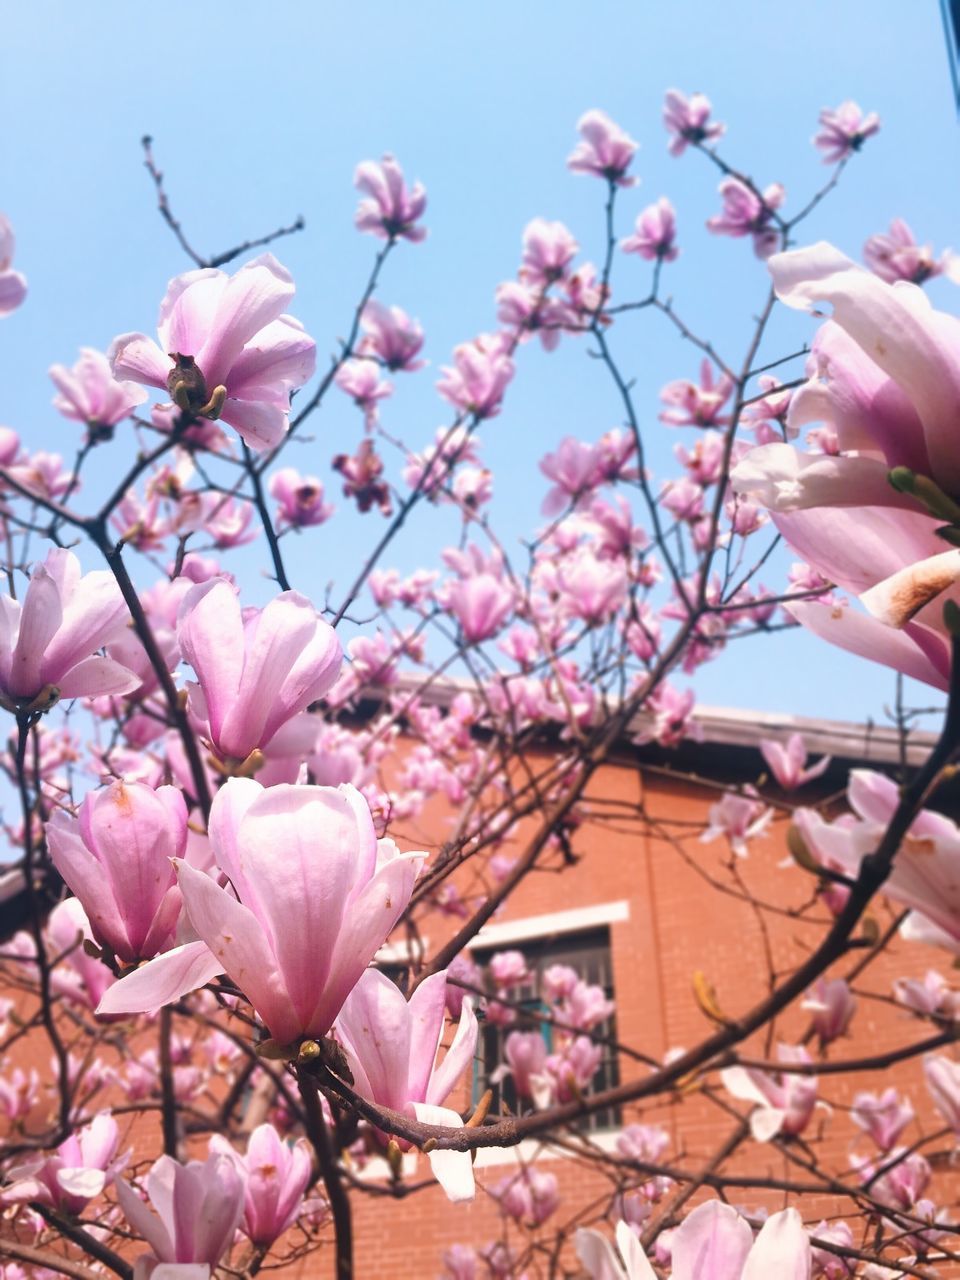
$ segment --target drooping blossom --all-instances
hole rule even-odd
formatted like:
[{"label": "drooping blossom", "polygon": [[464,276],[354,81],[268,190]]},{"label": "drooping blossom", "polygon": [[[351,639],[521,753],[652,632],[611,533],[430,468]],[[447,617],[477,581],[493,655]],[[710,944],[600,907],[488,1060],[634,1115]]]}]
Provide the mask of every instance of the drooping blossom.
[{"label": "drooping blossom", "polygon": [[149,1245],[152,1252],[145,1257],[163,1264],[204,1264],[214,1268],[232,1243],[243,1212],[244,1190],[242,1178],[229,1158],[215,1152],[203,1162],[193,1160],[184,1164],[164,1154],[153,1164],[143,1183],[155,1213],[126,1182],[117,1179],[116,1190],[120,1206],[128,1223]]},{"label": "drooping blossom", "polygon": [[11,265],[15,249],[15,240],[13,231],[8,219],[0,212],[0,316],[5,316],[20,306],[26,297],[27,288],[25,276],[12,269]]},{"label": "drooping blossom", "polygon": [[669,199],[662,197],[638,214],[633,233],[620,242],[621,251],[628,253],[637,253],[647,261],[674,261],[680,252],[675,243],[676,229],[675,211]]},{"label": "drooping blossom", "polygon": [[866,139],[878,132],[880,125],[879,115],[875,111],[865,115],[857,103],[847,99],[835,109],[825,108],[819,114],[820,131],[813,137],[813,143],[822,153],[824,163],[835,164],[859,151]]},{"label": "drooping blossom", "polygon": [[[446,971],[432,975],[421,982],[408,1001],[395,983],[376,969],[367,969],[348,996],[338,1016],[334,1029],[349,1062],[357,1092],[375,1103],[428,1122],[458,1128],[462,1123],[459,1114],[442,1105],[472,1060],[476,1046],[478,1026],[471,999],[463,999],[457,1032],[440,1065],[435,1062],[445,1026]],[[475,1191],[469,1152],[440,1151],[431,1153],[431,1167],[451,1200],[471,1199]]]},{"label": "drooping blossom", "polygon": [[558,1178],[553,1174],[526,1165],[517,1173],[500,1180],[490,1191],[502,1211],[519,1223],[540,1226],[556,1211],[561,1201]]},{"label": "drooping blossom", "polygon": [[221,1134],[215,1134],[209,1142],[210,1153],[223,1156],[233,1163],[243,1185],[243,1214],[241,1229],[254,1245],[267,1247],[273,1244],[297,1218],[312,1171],[311,1154],[306,1141],[302,1138],[291,1145],[283,1141],[271,1123],[258,1125],[249,1136],[245,1155],[241,1155]]},{"label": "drooping blossom", "polygon": [[627,176],[627,171],[639,144],[602,111],[594,109],[585,113],[576,124],[582,139],[568,158],[567,164],[570,171],[601,177],[620,186],[631,186],[636,184],[637,178]]},{"label": "drooping blossom", "polygon": [[344,482],[342,491],[345,497],[354,499],[360,512],[365,513],[376,506],[385,517],[392,513],[392,503],[389,485],[381,479],[384,468],[382,459],[378,453],[372,438],[365,438],[360,443],[354,455],[340,454],[333,458],[332,467],[342,475]]},{"label": "drooping blossom", "polygon": [[89,1123],[73,1133],[58,1146],[54,1155],[37,1157],[8,1171],[7,1178],[9,1184],[0,1193],[0,1203],[16,1203],[35,1200],[73,1215],[78,1214],[111,1183],[128,1162],[130,1152],[117,1157],[120,1135],[118,1125],[109,1112],[101,1112]]},{"label": "drooping blossom", "polygon": [[760,739],[760,749],[763,757],[780,787],[787,791],[795,789],[823,775],[832,760],[830,756],[823,757],[813,765],[805,767],[807,756],[806,746],[802,735],[797,732],[789,735],[785,746],[775,739]]},{"label": "drooping blossom", "polygon": [[505,1066],[500,1069],[500,1078],[508,1074],[512,1076],[518,1098],[532,1100],[535,1106],[541,1108],[549,1105],[553,1094],[554,1081],[546,1069],[547,1047],[542,1035],[539,1031],[526,1032],[514,1031],[507,1035],[504,1045]]},{"label": "drooping blossom", "polygon": [[755,256],[766,259],[778,248],[781,236],[776,224],[776,212],[784,202],[786,194],[783,185],[775,182],[759,193],[738,178],[730,177],[721,182],[719,189],[723,204],[721,213],[711,216],[706,225],[711,232],[735,237],[752,236]]},{"label": "drooping blossom", "polygon": [[140,683],[131,671],[96,651],[123,633],[129,622],[127,607],[112,574],[104,569],[82,576],[79,561],[71,551],[52,547],[43,563],[35,565],[23,601],[0,596],[0,615],[3,625],[0,637],[0,704],[9,710],[46,711],[60,698],[129,693]]},{"label": "drooping blossom", "polygon": [[[10,1123],[15,1123],[26,1118],[37,1103],[40,1095],[40,1077],[36,1069],[32,1067],[27,1073],[17,1066],[6,1076],[0,1075],[0,1112]],[[4,1022],[0,1028],[4,1039],[9,1031]]]},{"label": "drooping blossom", "polygon": [[709,99],[703,93],[694,93],[688,97],[676,90],[668,90],[665,97],[663,116],[664,125],[671,136],[668,149],[672,156],[681,156],[689,144],[699,144],[713,141],[725,133],[726,125],[709,119],[712,107]]},{"label": "drooping blossom", "polygon": [[265,789],[251,779],[231,778],[218,792],[211,807],[209,835],[216,862],[233,889],[224,888],[183,861],[177,864],[184,909],[201,941],[173,949],[121,980],[108,996],[102,1012],[134,1012],[161,1007],[224,971],[242,991],[280,1044],[326,1035],[346,998],[407,905],[424,854],[401,854],[391,840],[377,840],[367,803],[353,786],[329,787],[279,784]]},{"label": "drooping blossom", "polygon": [[93,348],[81,348],[80,357],[70,370],[61,364],[53,364],[47,372],[59,392],[53,399],[54,406],[66,418],[86,424],[87,439],[93,442],[110,439],[115,426],[147,399],[147,392],[135,382],[118,382],[114,377],[107,356]]},{"label": "drooping blossom", "polygon": [[363,412],[367,429],[371,429],[377,422],[379,401],[390,396],[393,390],[392,384],[380,377],[379,367],[375,361],[365,358],[352,358],[343,362],[337,370],[334,380],[339,389],[349,396]]},{"label": "drooping blossom", "polygon": [[297,529],[322,524],[333,514],[334,506],[324,501],[324,488],[321,480],[313,476],[302,476],[294,467],[285,467],[272,474],[268,487],[270,494],[278,501],[277,526],[280,530],[288,525]]},{"label": "drooping blossom", "polygon": [[357,229],[391,241],[401,238],[420,243],[427,235],[426,228],[417,224],[427,205],[425,188],[418,181],[408,188],[400,166],[392,155],[384,153],[381,162],[367,161],[358,165],[354,175],[354,186],[368,197],[361,200],[356,211],[355,222]]},{"label": "drooping blossom", "polygon": [[[736,1066],[723,1069],[720,1078],[725,1088],[736,1098],[756,1104],[750,1115],[751,1134],[757,1142],[765,1142],[780,1134],[790,1136],[800,1134],[809,1122],[817,1101],[818,1081],[815,1075],[787,1071],[772,1073],[758,1069]],[[807,1064],[812,1061],[805,1047],[782,1044],[777,1045],[777,1059],[785,1065]]]},{"label": "drooping blossom", "polygon": [[880,278],[892,284],[902,280],[919,285],[943,273],[956,283],[960,278],[960,258],[950,250],[946,250],[936,259],[931,244],[919,245],[909,225],[902,218],[893,218],[888,233],[878,233],[868,238],[863,247],[863,257],[868,267]]},{"label": "drooping blossom", "polygon": [[960,551],[946,551],[938,532],[960,492],[960,457],[956,451],[955,426],[960,408],[960,320],[933,310],[921,289],[909,284],[888,285],[826,244],[775,256],[770,265],[777,293],[788,305],[803,309],[825,302],[832,304],[834,317],[816,335],[811,381],[793,396],[789,421],[822,421],[837,433],[838,452],[834,455],[804,453],[786,444],[769,444],[749,452],[733,471],[733,486],[767,507],[788,544],[828,581],[861,599],[867,613],[812,601],[791,603],[787,609],[805,626],[844,648],[945,689],[950,655],[942,613],[943,600],[959,595]]},{"label": "drooping blossom", "polygon": [[506,350],[506,334],[481,334],[472,341],[458,345],[453,352],[454,365],[441,367],[443,376],[436,385],[440,395],[455,407],[481,419],[493,417],[499,413],[504,393],[514,375],[514,365]]},{"label": "drooping blossom", "polygon": [[192,709],[206,723],[210,741],[223,759],[244,762],[253,750],[265,747],[280,727],[324,694],[334,684],[343,658],[336,634],[305,597],[294,591],[283,592],[261,610],[242,611],[233,586],[220,578],[196,585],[186,595],[181,606],[178,636],[183,655],[193,668],[199,682],[189,686]]},{"label": "drooping blossom", "polygon": [[413,372],[424,366],[424,361],[416,359],[423,345],[424,335],[421,326],[413,320],[398,306],[387,306],[372,298],[364,307],[360,321],[364,336],[358,348],[361,355],[375,355],[392,372],[404,371]]},{"label": "drooping blossom", "polygon": [[315,365],[315,344],[297,320],[284,313],[295,292],[292,276],[270,253],[248,262],[232,276],[213,268],[198,269],[172,279],[161,307],[158,327],[159,345],[142,333],[128,333],[115,338],[109,354],[114,376],[166,390],[181,411],[193,418],[221,419],[233,427],[252,449],[263,450],[275,446],[286,434],[290,395],[312,376]]},{"label": "drooping blossom", "polygon": [[[750,1226],[732,1207],[717,1200],[708,1200],[693,1210],[671,1236],[672,1280],[774,1280],[809,1280],[811,1264],[810,1244],[797,1209],[789,1208],[769,1216],[755,1239]],[[577,1254],[592,1280],[657,1280],[657,1276],[630,1227],[622,1220],[616,1227],[617,1254],[603,1234],[591,1228],[579,1228],[575,1237]]]},{"label": "drooping blossom", "polygon": [[110,948],[121,961],[131,963],[148,958],[172,944],[180,912],[180,895],[171,859],[185,855],[187,813],[181,791],[168,785],[155,790],[141,783],[119,781],[86,796],[76,820],[58,809],[46,826],[51,859],[64,880],[83,904],[96,940]]}]

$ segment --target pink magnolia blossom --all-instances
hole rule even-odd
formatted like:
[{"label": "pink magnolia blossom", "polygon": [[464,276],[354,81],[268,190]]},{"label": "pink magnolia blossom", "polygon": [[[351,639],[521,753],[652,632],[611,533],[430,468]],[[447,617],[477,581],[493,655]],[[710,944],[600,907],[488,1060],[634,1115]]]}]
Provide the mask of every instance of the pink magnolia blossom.
[{"label": "pink magnolia blossom", "polygon": [[700,837],[703,842],[709,842],[723,835],[727,839],[732,853],[740,857],[746,857],[748,853],[748,842],[765,833],[774,816],[773,809],[764,807],[760,801],[753,796],[736,794],[732,792],[726,792],[719,801],[710,807],[708,814],[708,825]]},{"label": "pink magnolia blossom", "polygon": [[181,792],[173,787],[151,788],[140,783],[117,782],[86,796],[76,820],[59,809],[47,824],[46,831],[52,861],[63,878],[84,905],[95,939],[110,948],[119,959],[129,964],[152,956],[172,944],[182,904],[171,859],[185,855],[187,812]]},{"label": "pink magnolia blossom", "polygon": [[141,333],[124,334],[113,341],[109,356],[115,377],[167,390],[177,406],[192,418],[220,418],[234,428],[252,449],[263,450],[275,446],[286,434],[290,392],[302,386],[314,373],[316,345],[297,321],[284,313],[295,292],[292,277],[272,255],[265,254],[249,262],[233,275],[211,268],[198,269],[172,279],[161,306],[158,328],[160,346]]},{"label": "pink magnolia blossom", "polygon": [[424,335],[421,326],[397,306],[389,307],[372,298],[365,306],[361,315],[361,325],[364,335],[358,348],[359,354],[376,356],[392,372],[402,371],[413,372],[423,367],[424,361],[416,359],[423,345]]},{"label": "pink magnolia blossom", "polygon": [[824,163],[833,164],[848,158],[861,148],[866,139],[878,132],[881,118],[874,111],[865,116],[858,104],[848,99],[835,109],[824,108],[819,115],[820,130],[813,139],[813,143],[823,154]]},{"label": "pink magnolia blossom", "polygon": [[[750,1116],[750,1129],[755,1141],[765,1142],[780,1134],[791,1136],[803,1132],[811,1118],[817,1101],[818,1081],[815,1075],[786,1072],[773,1074],[759,1069],[734,1066],[721,1071],[721,1080],[725,1088],[736,1098],[756,1104]],[[778,1060],[786,1065],[810,1063],[811,1059],[805,1047],[780,1044],[776,1047]]]},{"label": "pink magnolia blossom", "polygon": [[334,506],[325,502],[322,481],[313,476],[302,476],[295,468],[287,467],[279,470],[272,475],[269,484],[269,492],[279,503],[277,518],[278,529],[289,525],[297,529],[322,524],[333,514]]},{"label": "pink magnolia blossom", "polygon": [[723,204],[722,212],[709,218],[706,225],[711,232],[737,237],[752,235],[756,257],[768,258],[779,245],[780,235],[775,223],[776,212],[784,202],[786,192],[780,183],[771,184],[759,194],[738,178],[730,177],[721,182],[719,189]]},{"label": "pink magnolia blossom", "polygon": [[541,505],[541,512],[545,515],[553,516],[563,511],[569,503],[584,498],[602,482],[601,461],[598,455],[597,446],[587,444],[569,436],[561,441],[555,452],[546,454],[539,462],[540,471],[554,484]]},{"label": "pink magnolia blossom", "polygon": [[263,609],[242,611],[235,590],[222,578],[196,585],[185,595],[181,608],[178,635],[182,653],[195,671],[199,683],[189,686],[192,709],[207,723],[210,740],[222,758],[243,762],[254,749],[265,747],[280,727],[328,691],[339,673],[342,655],[335,631],[319,617],[308,599],[293,591],[283,592]]},{"label": "pink magnolia blossom", "polygon": [[351,397],[356,405],[364,412],[365,422],[368,429],[372,428],[377,420],[377,406],[379,401],[390,396],[393,390],[392,384],[380,378],[379,368],[376,362],[367,358],[353,358],[343,362],[338,369],[334,379],[337,386],[346,394]]},{"label": "pink magnolia blossom", "polygon": [[46,710],[60,698],[129,693],[140,683],[133,672],[95,651],[122,634],[130,621],[127,608],[113,577],[108,571],[95,571],[82,577],[78,558],[66,549],[52,548],[43,563],[35,566],[22,602],[0,596],[0,703],[8,709]]},{"label": "pink magnolia blossom", "polygon": [[545,1073],[553,1080],[553,1091],[558,1102],[562,1104],[576,1099],[588,1090],[603,1058],[603,1046],[584,1035],[579,1035],[567,1042],[558,1052],[548,1055],[545,1064]]},{"label": "pink magnolia blossom", "polygon": [[943,1055],[926,1054],[923,1064],[925,1082],[937,1109],[946,1122],[960,1138],[960,1063]]},{"label": "pink magnolia blossom", "polygon": [[[960,829],[949,818],[929,810],[921,810],[910,826],[900,846],[883,890],[890,898],[919,912],[956,943],[960,938]],[[795,815],[809,851],[821,862],[854,877],[864,856],[875,851],[900,801],[899,789],[893,781],[869,770],[855,769],[850,772],[847,798],[855,814],[827,823],[811,810],[798,810]]]},{"label": "pink magnolia blossom", "polygon": [[117,1157],[120,1134],[118,1125],[109,1112],[103,1112],[62,1142],[54,1155],[37,1158],[8,1172],[11,1184],[0,1193],[0,1202],[12,1203],[35,1200],[73,1215],[81,1213],[89,1202],[110,1185],[126,1164],[130,1153]]},{"label": "pink magnolia blossom", "polygon": [[956,283],[960,278],[960,260],[951,250],[945,250],[937,260],[934,256],[931,244],[921,246],[916,240],[910,227],[903,219],[893,218],[888,233],[876,233],[864,243],[863,256],[868,267],[880,278],[892,284],[902,280],[919,285],[943,273]]},{"label": "pink magnolia blossom", "polygon": [[568,158],[567,164],[570,171],[601,177],[620,186],[631,186],[636,184],[637,178],[627,176],[627,171],[639,144],[602,111],[594,109],[585,113],[578,121],[577,127],[582,139]]},{"label": "pink magnolia blossom", "polygon": [[25,276],[12,269],[11,265],[15,249],[15,240],[12,228],[7,218],[0,212],[0,316],[5,316],[20,306],[26,297],[27,288]]},{"label": "pink magnolia blossom", "polygon": [[850,1115],[855,1124],[870,1136],[882,1152],[892,1150],[903,1131],[914,1118],[914,1111],[909,1099],[901,1100],[896,1089],[890,1086],[880,1096],[866,1091],[855,1094]]},{"label": "pink magnolia blossom", "polygon": [[800,733],[793,733],[788,738],[785,746],[773,739],[760,739],[761,754],[781,788],[785,790],[792,790],[823,775],[831,761],[831,757],[827,756],[821,758],[816,764],[806,767],[807,752],[803,737]]},{"label": "pink magnolia blossom", "polygon": [[[712,1199],[694,1208],[671,1237],[672,1268],[670,1280],[774,1280],[809,1280],[811,1264],[810,1243],[797,1210],[789,1208],[769,1216],[755,1239],[749,1225],[731,1206]],[[585,1227],[578,1230],[575,1237],[578,1256],[592,1280],[657,1280],[657,1276],[629,1225],[622,1221],[616,1227],[617,1255],[602,1233]]]},{"label": "pink magnolia blossom", "polygon": [[[8,1076],[0,1076],[0,1112],[11,1122],[16,1122],[26,1118],[37,1103],[40,1095],[40,1076],[35,1068],[31,1068],[28,1074],[18,1067],[12,1070]],[[5,1022],[0,1029],[5,1039],[8,1029]]]},{"label": "pink magnolia blossom", "polygon": [[210,1140],[210,1153],[224,1156],[233,1164],[243,1185],[243,1214],[241,1229],[255,1245],[266,1247],[274,1243],[292,1224],[298,1215],[312,1171],[311,1153],[306,1141],[301,1138],[291,1146],[282,1140],[271,1123],[260,1124],[250,1135],[245,1155],[241,1156],[222,1135],[216,1134]]},{"label": "pink magnolia blossom", "polygon": [[658,201],[646,207],[637,217],[633,234],[619,242],[621,250],[627,253],[637,253],[647,261],[674,261],[680,252],[675,243],[676,229],[675,211],[669,199],[662,197]]},{"label": "pink magnolia blossom", "polygon": [[579,250],[579,245],[567,227],[561,222],[535,218],[524,228],[522,261],[519,276],[524,283],[541,288],[561,278],[566,272]]},{"label": "pink magnolia blossom", "polygon": [[515,950],[509,950],[495,953],[491,958],[488,965],[490,976],[498,989],[508,989],[512,987],[522,985],[530,979],[530,971],[522,952]]},{"label": "pink magnolia blossom", "polygon": [[392,503],[389,485],[381,479],[384,467],[373,440],[368,438],[362,440],[354,455],[341,454],[334,457],[332,467],[344,477],[343,492],[344,496],[355,499],[359,511],[364,514],[376,505],[384,516],[390,516],[392,509]]},{"label": "pink magnolia blossom", "polygon": [[722,412],[733,390],[733,380],[725,373],[716,376],[713,363],[705,357],[701,364],[699,384],[688,380],[677,380],[666,385],[660,392],[660,399],[669,407],[660,413],[659,420],[670,426],[693,426],[702,427],[725,426],[731,421],[729,413]]},{"label": "pink magnolia blossom", "polygon": [[459,579],[450,585],[446,592],[447,606],[459,624],[465,641],[470,644],[479,643],[492,637],[503,625],[514,610],[515,598],[513,590],[491,573],[481,573],[465,578]]},{"label": "pink magnolia blossom", "polygon": [[499,413],[504,393],[514,375],[514,365],[506,350],[505,334],[481,334],[475,339],[456,347],[453,354],[454,365],[441,368],[443,376],[436,385],[440,395],[455,407],[481,419],[493,417]]},{"label": "pink magnolia blossom", "polygon": [[10,478],[39,497],[45,499],[56,499],[62,497],[71,485],[72,477],[70,469],[65,465],[62,455],[39,450],[31,454],[25,454],[17,458],[12,458],[7,462],[6,471]]},{"label": "pink magnolia blossom", "polygon": [[[942,974],[932,969],[927,971],[923,978],[900,978],[893,982],[894,999],[921,1017],[937,1017],[954,1020],[960,1015],[960,992],[953,990]],[[942,931],[934,931],[930,923],[916,912],[911,912],[901,928],[901,936],[917,941],[945,946],[954,951],[958,949],[958,941]]]},{"label": "pink magnolia blossom", "polygon": [[399,165],[392,155],[384,154],[381,162],[367,161],[357,165],[354,177],[354,186],[368,197],[361,200],[356,211],[355,224],[359,230],[392,241],[401,238],[414,242],[421,242],[428,232],[419,223],[427,204],[425,188],[417,181],[408,189]]},{"label": "pink magnolia blossom", "polygon": [[[733,485],[770,509],[775,524],[792,548],[829,581],[859,597],[868,613],[812,602],[795,602],[788,610],[807,627],[840,646],[944,689],[950,660],[942,611],[943,599],[960,596],[960,552],[945,550],[936,530],[943,525],[942,496],[960,495],[960,463],[955,445],[955,425],[960,408],[960,320],[933,310],[920,288],[904,283],[888,285],[825,244],[776,256],[770,263],[778,295],[790,306],[806,309],[824,301],[833,305],[833,316],[816,337],[811,381],[794,395],[788,419],[799,423],[821,420],[837,433],[837,456],[806,454],[786,444],[768,444],[747,454],[733,472]],[[904,489],[895,489],[887,479],[892,468],[904,468]]]},{"label": "pink magnolia blossom", "polygon": [[147,392],[134,382],[119,382],[114,378],[107,356],[93,348],[82,348],[80,357],[71,370],[60,364],[52,365],[48,372],[59,393],[53,400],[54,407],[66,418],[86,424],[90,441],[109,439],[115,426],[147,399]]},{"label": "pink magnolia blossom", "polygon": [[[444,1029],[446,972],[437,973],[422,981],[408,1001],[395,983],[374,968],[366,971],[346,999],[337,1019],[335,1030],[350,1065],[357,1091],[371,1101],[430,1123],[461,1127],[460,1115],[442,1105],[473,1059],[479,1029],[471,1000],[463,999],[457,1032],[439,1067],[435,1063]],[[470,1155],[464,1152],[438,1151],[429,1154],[434,1173],[451,1200],[473,1199],[474,1187]]]},{"label": "pink magnolia blossom", "polygon": [[531,1099],[539,1108],[549,1105],[553,1092],[553,1081],[546,1069],[547,1047],[540,1031],[526,1032],[513,1031],[507,1035],[504,1047],[506,1063],[503,1073],[512,1075],[518,1096],[523,1099]]},{"label": "pink magnolia blossom", "polygon": [[155,1213],[125,1181],[117,1180],[116,1187],[119,1203],[127,1222],[149,1245],[152,1252],[145,1257],[163,1264],[204,1264],[213,1268],[231,1245],[243,1212],[244,1196],[243,1181],[233,1162],[222,1154],[211,1154],[205,1162],[193,1161],[183,1164],[167,1155],[161,1156],[152,1166],[145,1179],[145,1188]]},{"label": "pink magnolia blossom", "polygon": [[709,99],[703,93],[693,93],[689,98],[676,90],[669,90],[666,94],[663,112],[663,122],[671,138],[668,148],[672,156],[681,156],[689,144],[697,145],[713,141],[725,133],[726,125],[709,119],[712,107]]},{"label": "pink magnolia blossom", "polygon": [[813,1028],[818,1038],[821,1049],[846,1033],[850,1022],[856,1010],[856,1002],[846,981],[841,978],[827,980],[821,977],[800,1006],[812,1014]]},{"label": "pink magnolia blossom", "polygon": [[521,1172],[503,1179],[492,1188],[491,1192],[503,1211],[519,1223],[528,1223],[533,1226],[540,1226],[554,1213],[561,1203],[558,1178],[554,1174],[540,1171],[533,1167],[524,1167]]},{"label": "pink magnolia blossom", "polygon": [[179,861],[177,865],[184,908],[201,942],[174,948],[121,980],[107,997],[102,1012],[134,1012],[161,1007],[225,971],[244,993],[280,1044],[326,1035],[351,990],[407,905],[424,854],[401,854],[391,840],[377,841],[368,806],[355,788],[280,784],[265,789],[252,780],[232,778],[218,792],[211,808],[209,835],[217,864],[233,889],[220,887],[212,878]]}]

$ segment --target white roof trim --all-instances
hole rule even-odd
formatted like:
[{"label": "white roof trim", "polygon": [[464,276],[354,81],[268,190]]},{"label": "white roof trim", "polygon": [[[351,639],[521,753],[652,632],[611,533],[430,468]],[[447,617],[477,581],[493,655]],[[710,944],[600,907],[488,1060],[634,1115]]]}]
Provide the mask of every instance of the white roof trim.
[{"label": "white roof trim", "polygon": [[630,920],[630,905],[626,899],[613,902],[600,904],[516,920],[503,921],[483,927],[466,945],[467,950],[496,947],[560,933],[569,933],[583,931],[600,926]]}]

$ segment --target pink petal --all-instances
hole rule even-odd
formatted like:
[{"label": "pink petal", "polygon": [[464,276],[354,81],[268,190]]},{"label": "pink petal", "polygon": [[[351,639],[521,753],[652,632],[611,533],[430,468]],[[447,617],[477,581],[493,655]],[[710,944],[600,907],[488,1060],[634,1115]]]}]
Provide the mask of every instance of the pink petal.
[{"label": "pink petal", "polygon": [[426,1094],[426,1100],[431,1103],[441,1104],[452,1091],[470,1065],[475,1054],[479,1028],[471,997],[464,997],[459,1024],[453,1041],[446,1053],[442,1062],[432,1074]]},{"label": "pink petal", "polygon": [[[436,1150],[429,1153],[428,1158],[434,1175],[451,1202],[461,1202],[475,1199],[475,1187],[471,1156],[469,1152],[460,1152],[449,1150]],[[460,1116],[452,1110],[415,1101],[412,1106],[417,1119],[422,1123],[462,1129],[463,1122]]]},{"label": "pink petal", "polygon": [[263,451],[274,447],[282,441],[288,429],[288,415],[285,408],[273,403],[228,399],[223,409],[222,420],[234,428],[252,450]]},{"label": "pink petal", "polygon": [[118,380],[129,380],[166,390],[168,374],[173,366],[168,356],[159,348],[155,342],[142,333],[127,333],[115,338],[109,349],[108,354],[114,377]]},{"label": "pink petal", "polygon": [[683,1221],[672,1237],[673,1280],[740,1280],[742,1269],[754,1241],[748,1223],[729,1206],[717,1200],[709,1200],[695,1208]]},{"label": "pink petal", "polygon": [[97,1009],[97,1014],[129,1014],[154,1011],[178,1000],[188,993],[201,987],[225,970],[221,961],[212,955],[205,942],[199,941],[181,945],[155,958],[114,983],[104,994]]},{"label": "pink petal", "polygon": [[233,365],[246,345],[284,312],[295,291],[291,276],[271,254],[264,254],[244,265],[235,275],[229,277],[218,299],[212,324],[201,351],[194,353],[211,391],[217,385],[226,383]]},{"label": "pink petal", "polygon": [[949,687],[948,672],[949,657],[946,647],[938,637],[929,637],[939,648],[933,648],[924,637],[908,629],[900,633],[869,616],[850,609],[838,609],[814,602],[795,602],[785,607],[808,630],[847,651],[888,666],[907,675],[945,691]]},{"label": "pink petal", "polygon": [[779,1280],[809,1280],[811,1265],[811,1252],[809,1238],[804,1230],[801,1218],[796,1209],[788,1208],[773,1215],[764,1223],[743,1268],[741,1280],[770,1280],[775,1277]]}]

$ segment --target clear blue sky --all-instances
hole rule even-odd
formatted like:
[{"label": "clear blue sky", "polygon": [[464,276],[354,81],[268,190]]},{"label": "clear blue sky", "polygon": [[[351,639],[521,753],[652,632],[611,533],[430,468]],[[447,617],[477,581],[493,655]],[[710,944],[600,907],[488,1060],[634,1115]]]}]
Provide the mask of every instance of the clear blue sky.
[{"label": "clear blue sky", "polygon": [[[210,252],[303,215],[308,229],[277,250],[299,281],[295,312],[328,353],[344,330],[376,245],[352,231],[354,164],[390,149],[429,190],[429,240],[396,254],[379,296],[420,318],[428,334],[429,375],[403,379],[384,423],[414,445],[424,445],[447,415],[431,386],[454,344],[496,324],[492,289],[516,270],[522,227],[537,213],[569,223],[589,258],[602,249],[602,187],[565,169],[580,113],[601,106],[643,143],[636,167],[644,184],[623,198],[622,234],[643,204],[667,193],[678,209],[682,256],[668,277],[679,310],[735,360],[767,282],[746,243],[708,237],[702,221],[717,208],[716,175],[699,157],[669,158],[659,114],[665,89],[705,90],[729,128],[724,152],[762,183],[781,179],[794,209],[828,173],[809,143],[819,109],[851,96],[883,117],[883,130],[852,167],[839,195],[808,224],[810,239],[826,235],[851,254],[899,213],[939,249],[960,238],[957,126],[938,6],[894,0],[811,0],[775,8],[762,0],[674,3],[544,0],[482,5],[423,0],[412,3],[170,3],[149,9],[109,0],[52,2],[7,8],[0,68],[3,185],[0,200],[18,232],[18,261],[30,282],[29,304],[2,326],[0,420],[18,429],[29,446],[72,450],[77,436],[50,406],[49,362],[72,362],[80,345],[106,346],[119,331],[153,330],[166,279],[189,266],[155,211],[137,140],[151,132],[176,210],[200,250]],[[536,528],[543,491],[535,460],[565,433],[593,439],[620,420],[613,392],[582,349],[567,340],[555,357],[524,347],[506,411],[483,430],[484,456],[498,478],[496,511],[509,541]],[[741,644],[699,673],[702,702],[857,719],[878,715],[894,689],[892,676],[807,639],[794,636]],[[662,324],[618,325],[614,342],[654,432],[659,386],[696,371],[697,360]],[[299,541],[290,566],[295,584],[318,599],[379,532],[375,517],[328,526]],[[314,421],[311,443],[290,450],[289,461],[336,484],[328,460],[359,440],[358,415],[340,396]],[[425,522],[399,547],[396,562],[407,569],[435,554],[439,535]],[[648,277],[633,258],[619,270],[618,297],[642,296]],[[781,354],[812,331],[803,318],[789,316],[779,326]],[[960,309],[960,294],[943,284],[932,291],[941,305]],[[660,471],[677,433],[661,432]]]}]

